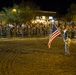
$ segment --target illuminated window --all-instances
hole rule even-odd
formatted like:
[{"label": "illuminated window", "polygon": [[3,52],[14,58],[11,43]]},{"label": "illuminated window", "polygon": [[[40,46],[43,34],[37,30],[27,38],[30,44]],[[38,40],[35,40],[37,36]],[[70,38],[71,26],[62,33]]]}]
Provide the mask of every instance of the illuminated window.
[{"label": "illuminated window", "polygon": [[51,16],[49,16],[49,19],[53,19],[53,17]]},{"label": "illuminated window", "polygon": [[36,19],[39,19],[39,16],[36,16]]},{"label": "illuminated window", "polygon": [[44,16],[42,16],[42,19],[45,20],[47,18]]}]

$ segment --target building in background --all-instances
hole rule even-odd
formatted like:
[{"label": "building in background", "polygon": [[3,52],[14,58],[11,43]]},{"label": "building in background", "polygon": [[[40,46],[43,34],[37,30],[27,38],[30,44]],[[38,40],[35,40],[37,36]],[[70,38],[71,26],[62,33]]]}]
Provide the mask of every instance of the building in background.
[{"label": "building in background", "polygon": [[56,12],[48,11],[36,11],[36,15],[34,17],[32,21],[32,23],[41,23],[46,24],[52,22],[54,22],[56,17]]}]

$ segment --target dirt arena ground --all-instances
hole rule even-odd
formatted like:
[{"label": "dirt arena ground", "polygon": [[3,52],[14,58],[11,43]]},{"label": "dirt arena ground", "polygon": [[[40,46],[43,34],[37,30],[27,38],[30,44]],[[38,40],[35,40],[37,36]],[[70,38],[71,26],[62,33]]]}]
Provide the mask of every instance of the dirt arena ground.
[{"label": "dirt arena ground", "polygon": [[48,40],[48,38],[11,38],[7,39],[9,38],[1,39],[0,37],[0,75],[76,75],[76,41],[75,43],[76,39],[72,40],[72,43],[70,47],[70,55],[64,55],[64,43],[62,39],[63,38],[57,38],[52,42],[52,46],[49,50],[47,46]]}]

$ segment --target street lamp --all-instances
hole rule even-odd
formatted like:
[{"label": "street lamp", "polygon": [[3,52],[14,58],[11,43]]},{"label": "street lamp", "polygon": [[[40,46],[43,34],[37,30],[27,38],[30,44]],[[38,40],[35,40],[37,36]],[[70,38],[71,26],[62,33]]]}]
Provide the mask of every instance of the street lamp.
[{"label": "street lamp", "polygon": [[16,13],[16,9],[13,9],[12,12]]}]

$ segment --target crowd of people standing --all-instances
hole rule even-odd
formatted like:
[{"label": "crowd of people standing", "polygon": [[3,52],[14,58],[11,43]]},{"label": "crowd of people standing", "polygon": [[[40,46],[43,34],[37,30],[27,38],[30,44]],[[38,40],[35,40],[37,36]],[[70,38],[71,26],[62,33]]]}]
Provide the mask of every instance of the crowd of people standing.
[{"label": "crowd of people standing", "polygon": [[[33,24],[29,23],[31,24],[27,24],[21,23],[23,24],[12,24],[0,25],[0,38],[4,38],[15,37],[28,37],[31,36],[29,37],[37,36],[41,36],[39,37],[43,36],[46,36],[50,34],[51,34],[52,26],[51,24],[46,25],[42,24]],[[76,28],[75,28],[70,25],[66,25],[67,31],[68,36],[69,35],[71,39],[75,37],[76,32]],[[56,27],[58,27],[58,28],[61,32],[63,35],[63,30],[65,30],[65,27],[62,25]],[[65,33],[65,35],[66,35],[66,34]]]}]

